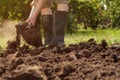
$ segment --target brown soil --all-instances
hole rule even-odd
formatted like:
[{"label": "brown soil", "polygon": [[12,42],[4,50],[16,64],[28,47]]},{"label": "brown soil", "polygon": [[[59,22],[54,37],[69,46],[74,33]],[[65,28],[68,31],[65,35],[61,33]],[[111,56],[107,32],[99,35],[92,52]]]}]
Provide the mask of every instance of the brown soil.
[{"label": "brown soil", "polygon": [[14,42],[8,44],[9,47],[5,48],[8,49],[3,53],[1,53],[0,62],[0,80],[120,80],[120,44],[116,45],[111,45],[113,46],[108,47],[106,41],[104,40],[100,43],[102,44],[95,44],[97,43],[93,40],[95,39],[91,39],[87,42],[84,42],[80,43],[77,45],[71,45],[68,47],[60,49],[55,47],[53,48],[49,48],[41,47],[33,49],[29,48],[29,46],[24,45],[24,46],[17,48],[16,49],[16,45],[18,45],[18,43]]}]

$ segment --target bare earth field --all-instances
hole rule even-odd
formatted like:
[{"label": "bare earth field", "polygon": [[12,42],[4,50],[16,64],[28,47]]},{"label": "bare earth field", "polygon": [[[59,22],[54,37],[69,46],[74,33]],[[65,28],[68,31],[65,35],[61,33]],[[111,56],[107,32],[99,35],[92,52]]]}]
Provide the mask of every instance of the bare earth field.
[{"label": "bare earth field", "polygon": [[53,48],[49,48],[41,47],[32,49],[25,45],[17,49],[14,49],[14,47],[10,47],[3,53],[1,53],[0,62],[0,80],[120,80],[120,44],[109,46],[107,46],[107,44],[105,40],[104,40],[99,44],[98,45],[94,39],[90,39],[90,40],[86,42],[82,42],[76,45],[71,45],[65,48],[60,49],[55,47]]}]

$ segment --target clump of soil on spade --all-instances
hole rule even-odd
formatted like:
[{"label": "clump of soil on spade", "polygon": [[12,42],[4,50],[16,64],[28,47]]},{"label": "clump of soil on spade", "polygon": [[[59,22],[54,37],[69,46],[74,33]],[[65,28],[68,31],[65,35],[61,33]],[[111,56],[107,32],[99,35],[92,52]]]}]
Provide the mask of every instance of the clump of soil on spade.
[{"label": "clump of soil on spade", "polygon": [[15,42],[8,44],[8,46],[5,52],[3,53],[1,53],[0,60],[0,80],[120,80],[120,44],[108,46],[107,45],[106,41],[104,40],[99,44],[98,45],[94,39],[91,39],[86,42],[82,42],[78,44],[70,45],[68,47],[62,48],[55,48],[57,47],[51,48],[42,47],[31,49],[30,47],[25,45],[16,49],[16,46],[20,44]]}]

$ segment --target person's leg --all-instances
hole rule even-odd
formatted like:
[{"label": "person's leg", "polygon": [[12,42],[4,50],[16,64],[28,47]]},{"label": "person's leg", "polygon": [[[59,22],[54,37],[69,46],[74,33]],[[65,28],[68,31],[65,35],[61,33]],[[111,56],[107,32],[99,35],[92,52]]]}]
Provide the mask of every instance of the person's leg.
[{"label": "person's leg", "polygon": [[53,0],[50,0],[46,1],[46,2],[43,6],[42,10],[41,11],[42,18],[42,22],[44,30],[44,37],[45,39],[44,44],[45,46],[49,45],[52,39],[53,35],[53,21],[52,10],[50,9],[52,1]]},{"label": "person's leg", "polygon": [[54,37],[51,44],[59,47],[65,47],[64,39],[65,31],[65,27],[67,16],[67,14],[69,10],[68,5],[68,1],[66,0],[56,0],[57,6],[57,10],[54,14],[54,27],[53,25],[54,29]]},{"label": "person's leg", "polygon": [[57,11],[61,11],[68,12],[69,11],[69,7],[67,3],[63,3],[62,5],[62,3],[58,3],[57,6]]}]

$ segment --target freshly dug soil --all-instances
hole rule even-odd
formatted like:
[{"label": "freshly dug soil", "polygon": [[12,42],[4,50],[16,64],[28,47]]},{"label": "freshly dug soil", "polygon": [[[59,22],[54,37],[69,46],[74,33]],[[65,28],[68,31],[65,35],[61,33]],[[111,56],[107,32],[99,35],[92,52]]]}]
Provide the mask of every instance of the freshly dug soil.
[{"label": "freshly dug soil", "polygon": [[101,44],[97,44],[94,40],[95,39],[90,39],[90,40],[86,42],[82,42],[78,44],[68,46],[68,47],[60,49],[55,47],[53,48],[49,48],[41,47],[32,49],[27,46],[20,47],[16,49],[16,45],[18,45],[18,43],[14,42],[10,44],[8,44],[7,50],[3,53],[1,53],[0,62],[0,80],[120,80],[120,44],[108,46],[105,40],[102,41]]}]

